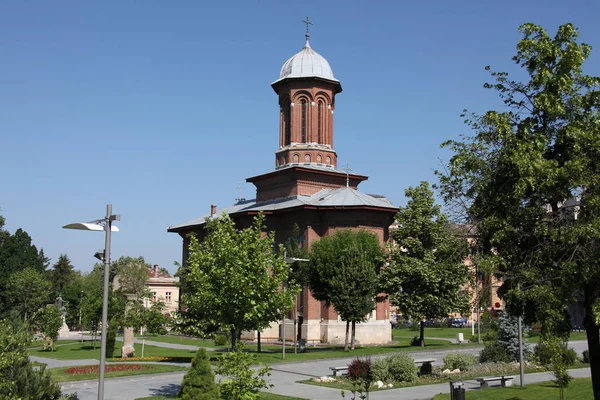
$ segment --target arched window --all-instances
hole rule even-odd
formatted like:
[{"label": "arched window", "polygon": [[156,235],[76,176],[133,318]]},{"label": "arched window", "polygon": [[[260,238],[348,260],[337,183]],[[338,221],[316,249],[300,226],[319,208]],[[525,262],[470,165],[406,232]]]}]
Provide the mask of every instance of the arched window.
[{"label": "arched window", "polygon": [[298,163],[299,161],[299,156],[298,154],[294,154],[293,157],[293,161],[294,163]]},{"label": "arched window", "polygon": [[306,163],[310,163],[311,161],[311,156],[309,154],[305,154],[304,158],[304,162]]},{"label": "arched window", "polygon": [[318,118],[317,116],[318,122],[317,143],[321,144],[322,142],[323,116],[324,103],[320,100],[318,103]]},{"label": "arched window", "polygon": [[332,157],[328,156],[326,158],[326,164],[329,165],[331,164],[331,158]]},{"label": "arched window", "polygon": [[289,103],[290,102],[286,103],[283,110],[284,116],[284,138],[285,142],[284,145],[288,145],[291,144],[291,107]]},{"label": "arched window", "polygon": [[301,103],[301,141],[302,143],[306,143],[307,135],[307,110],[308,104],[306,100],[302,98]]},{"label": "arched window", "polygon": [[321,164],[322,162],[322,157],[319,153],[317,156],[317,163]]}]

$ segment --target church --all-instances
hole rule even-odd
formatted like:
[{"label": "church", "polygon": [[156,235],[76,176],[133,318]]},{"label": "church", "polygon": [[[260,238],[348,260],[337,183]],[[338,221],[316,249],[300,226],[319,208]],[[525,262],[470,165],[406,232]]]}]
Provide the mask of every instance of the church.
[{"label": "church", "polygon": [[[262,211],[265,216],[266,231],[274,231],[276,243],[283,243],[292,235],[295,223],[300,229],[299,243],[308,251],[313,242],[340,229],[366,229],[376,234],[383,246],[388,241],[389,229],[399,209],[383,196],[363,193],[357,187],[369,177],[338,169],[338,156],[334,147],[334,124],[335,96],[342,92],[341,82],[336,78],[327,60],[311,48],[307,29],[304,47],[283,64],[278,78],[271,85],[278,97],[280,122],[278,136],[279,146],[275,152],[274,169],[263,174],[247,178],[256,188],[256,198],[251,200],[240,199],[234,204],[218,210],[215,204],[211,206],[210,213],[179,225],[169,227],[167,231],[179,234],[183,240],[183,264],[187,257],[190,232],[201,238],[206,218],[216,218],[225,211],[241,229],[249,226],[257,213]],[[289,314],[285,324],[286,339],[293,337],[294,318],[298,322],[297,335],[309,343],[343,343],[345,336],[345,322],[340,320],[333,307],[328,307],[313,298],[309,288],[305,288],[297,298],[295,309]],[[356,339],[359,344],[382,344],[391,341],[390,304],[386,301],[378,304],[365,322],[356,325]],[[261,333],[263,338],[281,338],[281,321]]]}]

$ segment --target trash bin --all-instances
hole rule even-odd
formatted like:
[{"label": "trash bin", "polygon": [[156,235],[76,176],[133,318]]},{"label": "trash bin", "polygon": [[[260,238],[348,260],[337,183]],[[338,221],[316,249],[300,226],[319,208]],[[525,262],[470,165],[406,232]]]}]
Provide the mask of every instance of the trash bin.
[{"label": "trash bin", "polygon": [[449,382],[450,386],[450,399],[453,400],[465,400],[466,396],[464,387],[464,382],[455,382],[451,381]]},{"label": "trash bin", "polygon": [[299,342],[299,352],[302,353],[306,351],[306,339],[300,339]]}]

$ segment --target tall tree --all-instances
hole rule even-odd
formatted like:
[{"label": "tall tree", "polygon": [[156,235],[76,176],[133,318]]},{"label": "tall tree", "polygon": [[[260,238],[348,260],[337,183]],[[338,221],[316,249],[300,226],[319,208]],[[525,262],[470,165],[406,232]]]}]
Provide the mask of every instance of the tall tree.
[{"label": "tall tree", "polygon": [[136,258],[130,257],[120,257],[115,263],[115,268],[117,271],[117,277],[120,287],[119,289],[124,293],[134,295],[136,299],[139,299],[146,296],[146,283],[150,275],[150,264],[146,263],[142,256]]},{"label": "tall tree", "polygon": [[363,322],[366,315],[374,310],[379,286],[378,275],[384,260],[384,252],[376,235],[364,230],[356,232],[349,230],[339,230],[334,235],[324,237],[312,244],[310,255],[309,280],[312,293],[314,298],[324,302],[328,306],[332,306],[346,324],[345,350],[348,351],[350,324],[352,324],[352,332],[351,347],[354,349],[356,323]]},{"label": "tall tree", "polygon": [[49,303],[53,303],[54,299],[51,295],[51,285],[44,274],[33,268],[29,267],[11,274],[5,288],[5,293],[9,308],[15,312],[25,321],[32,316],[35,311]]},{"label": "tall tree", "polygon": [[256,216],[252,225],[246,229],[238,230],[229,216],[223,214],[220,218],[207,221],[207,237],[201,242],[192,236],[189,248],[190,252],[186,270],[186,291],[183,295],[183,301],[188,310],[183,315],[184,319],[201,330],[205,330],[211,326],[230,330],[232,335],[232,347],[235,348],[235,340],[243,330],[262,330],[281,317],[283,310],[289,310],[298,291],[298,285],[289,285],[286,290],[282,290],[283,283],[289,281],[290,266],[285,262],[282,245],[276,250],[273,233],[264,234],[264,216],[260,214]]},{"label": "tall tree", "polygon": [[468,306],[467,294],[463,290],[469,279],[467,267],[463,264],[468,251],[466,239],[456,236],[445,214],[441,212],[440,206],[436,205],[428,182],[423,181],[415,188],[410,187],[404,192],[409,199],[406,207],[401,207],[395,218],[399,228],[390,231],[394,243],[390,246],[388,264],[382,273],[383,286],[391,301],[406,316],[421,320],[420,343],[424,347],[424,318],[437,318],[446,317],[452,312],[464,312]]},{"label": "tall tree", "polygon": [[62,294],[65,288],[73,279],[75,275],[74,268],[66,254],[61,254],[57,262],[53,266],[53,268],[50,272],[50,276],[52,284],[53,290],[56,295]]},{"label": "tall tree", "polygon": [[502,112],[489,111],[482,115],[472,114],[466,122],[475,131],[474,135],[445,143],[454,153],[446,172],[441,174],[440,181],[447,201],[461,201],[469,218],[476,223],[480,244],[490,264],[507,279],[502,287],[507,306],[513,314],[520,314],[523,306],[526,320],[542,323],[544,335],[567,337],[572,324],[565,308],[577,300],[583,304],[584,317],[583,322],[587,334],[594,396],[600,400],[600,331],[594,308],[600,298],[600,106],[600,78],[583,74],[583,65],[591,52],[591,46],[578,42],[578,31],[571,23],[560,26],[553,38],[541,27],[529,23],[519,27],[523,37],[519,42],[514,60],[530,76],[526,82],[511,80],[505,72],[491,72],[496,82],[484,86],[496,91],[508,109]]}]

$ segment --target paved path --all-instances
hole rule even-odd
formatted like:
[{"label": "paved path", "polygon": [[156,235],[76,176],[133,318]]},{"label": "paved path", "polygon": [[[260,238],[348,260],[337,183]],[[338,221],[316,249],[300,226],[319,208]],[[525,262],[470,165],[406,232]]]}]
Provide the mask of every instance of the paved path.
[{"label": "paved path", "polygon": [[[319,360],[304,362],[276,363],[271,365],[273,369],[270,381],[274,386],[270,391],[277,394],[292,396],[307,399],[325,399],[340,398],[340,390],[296,383],[298,381],[331,374],[328,366],[348,364],[353,358],[345,358],[335,360]],[[170,395],[178,393],[184,372],[106,379],[105,386],[105,400],[130,400],[135,398],[156,395]],[[370,400],[423,399],[430,399],[437,393],[449,393],[449,383],[393,389],[370,393]],[[94,400],[97,396],[97,380],[92,381],[70,382],[60,384],[66,393],[78,392],[80,400]],[[415,358],[436,358],[436,364],[440,364],[444,356],[450,352],[460,352],[476,354],[480,351],[481,347],[466,347],[461,349],[450,349],[431,351],[421,351],[408,353]],[[526,384],[548,381],[554,378],[548,373],[543,372],[525,375]],[[575,377],[590,377],[590,369],[570,369],[570,374]],[[587,348],[587,343],[583,341],[575,341],[570,344],[579,354]],[[479,386],[477,382],[473,380],[465,381],[466,390],[476,390]],[[519,378],[517,374],[515,384],[519,385]],[[378,355],[371,358],[383,357],[386,355]]]}]

